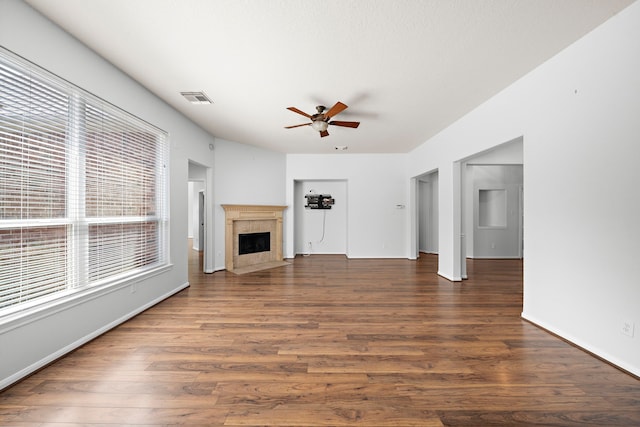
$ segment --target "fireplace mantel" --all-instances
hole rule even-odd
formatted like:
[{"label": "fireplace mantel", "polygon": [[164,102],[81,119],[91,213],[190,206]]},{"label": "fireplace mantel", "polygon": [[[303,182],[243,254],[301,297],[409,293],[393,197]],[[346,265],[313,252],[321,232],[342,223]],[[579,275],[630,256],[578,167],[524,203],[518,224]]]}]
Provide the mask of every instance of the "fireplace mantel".
[{"label": "fireplace mantel", "polygon": [[[283,235],[282,228],[283,212],[288,206],[272,205],[242,205],[222,204],[225,214],[225,270],[237,273],[259,270],[284,265],[283,258]],[[270,251],[243,255],[238,255],[238,237],[240,233],[255,232],[267,232],[271,232],[271,246]]]}]

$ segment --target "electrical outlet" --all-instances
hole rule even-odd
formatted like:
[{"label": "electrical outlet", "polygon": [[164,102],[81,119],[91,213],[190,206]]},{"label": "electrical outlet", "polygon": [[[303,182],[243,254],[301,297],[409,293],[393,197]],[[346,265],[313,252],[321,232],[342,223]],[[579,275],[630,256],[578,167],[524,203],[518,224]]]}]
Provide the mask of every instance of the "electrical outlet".
[{"label": "electrical outlet", "polygon": [[621,332],[625,335],[632,337],[634,336],[634,332],[635,326],[633,322],[629,321],[624,321],[622,325]]}]

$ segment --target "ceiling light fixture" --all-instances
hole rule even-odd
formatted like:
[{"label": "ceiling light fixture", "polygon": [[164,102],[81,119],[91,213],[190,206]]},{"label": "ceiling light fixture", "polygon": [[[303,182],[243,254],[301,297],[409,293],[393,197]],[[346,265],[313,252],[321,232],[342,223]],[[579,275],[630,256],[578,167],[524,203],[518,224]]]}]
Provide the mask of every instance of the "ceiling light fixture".
[{"label": "ceiling light fixture", "polygon": [[322,132],[322,131],[326,131],[328,127],[328,123],[326,121],[320,120],[315,120],[314,122],[313,120],[311,125],[314,130]]}]

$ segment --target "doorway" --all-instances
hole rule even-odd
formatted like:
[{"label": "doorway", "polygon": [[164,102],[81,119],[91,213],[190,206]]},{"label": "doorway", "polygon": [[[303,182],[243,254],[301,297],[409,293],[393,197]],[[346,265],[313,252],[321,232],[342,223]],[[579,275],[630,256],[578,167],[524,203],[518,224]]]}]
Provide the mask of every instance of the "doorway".
[{"label": "doorway", "polygon": [[438,232],[439,224],[439,216],[438,199],[439,195],[438,170],[422,175],[416,178],[417,186],[416,190],[418,194],[416,198],[417,202],[416,240],[417,246],[416,257],[419,257],[421,253],[438,255],[439,236]]},{"label": "doorway", "polygon": [[439,210],[438,203],[439,193],[438,170],[433,171],[428,172],[413,179],[412,191],[415,191],[415,209],[412,215],[412,229],[414,224],[415,226],[412,241],[413,250],[412,251],[416,259],[419,258],[421,253],[433,255],[437,255],[439,248],[439,236],[438,232],[439,224]]},{"label": "doorway", "polygon": [[522,258],[522,238],[521,227],[522,219],[523,165],[467,165],[467,172],[470,178],[470,185],[468,198],[472,200],[472,208],[468,214],[467,224],[472,225],[472,242],[468,246],[467,251],[470,258]]},{"label": "doorway", "polygon": [[[197,258],[201,260],[197,268],[201,269],[204,273],[211,273],[214,271],[213,264],[213,256],[214,252],[213,241],[213,208],[210,206],[211,202],[208,189],[213,188],[212,180],[213,174],[211,168],[199,164],[190,160],[188,164],[188,237],[189,252],[194,251],[199,253]],[[194,266],[191,261],[188,268],[193,268]]]},{"label": "doorway", "polygon": [[515,139],[472,156],[461,161],[461,184],[462,227],[465,234],[464,249],[467,258],[490,258],[494,259],[507,258],[523,258],[523,220],[524,176],[523,153],[523,136]]}]

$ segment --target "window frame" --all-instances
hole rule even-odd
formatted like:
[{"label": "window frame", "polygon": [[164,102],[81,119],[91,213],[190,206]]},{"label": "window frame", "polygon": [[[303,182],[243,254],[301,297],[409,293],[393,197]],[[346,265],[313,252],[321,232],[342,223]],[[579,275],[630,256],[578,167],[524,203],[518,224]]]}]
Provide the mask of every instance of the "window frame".
[{"label": "window frame", "polygon": [[[23,317],[50,310],[62,310],[66,306],[80,304],[84,300],[113,292],[125,286],[131,285],[133,290],[136,283],[166,271],[171,267],[169,249],[169,135],[165,131],[47,71],[25,59],[5,49],[0,46],[0,59],[5,67],[13,67],[39,81],[53,84],[58,91],[61,87],[69,101],[67,113],[70,117],[65,128],[65,214],[61,217],[22,219],[5,219],[0,217],[0,230],[25,229],[32,230],[39,227],[67,226],[66,251],[66,274],[65,289],[22,302],[7,305],[0,308],[0,327]],[[84,117],[82,110],[88,107],[99,109],[134,127],[139,133],[150,132],[153,136],[153,196],[154,204],[153,215],[129,216],[87,216],[86,179],[87,175],[85,149],[88,144],[82,129]],[[96,225],[121,224],[140,224],[142,228],[148,223],[155,223],[157,230],[154,236],[157,240],[153,254],[157,261],[114,274],[102,279],[89,281],[89,228]],[[151,155],[144,160],[151,165]],[[0,122],[0,132],[4,127]]]}]

